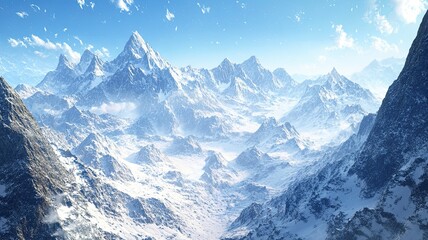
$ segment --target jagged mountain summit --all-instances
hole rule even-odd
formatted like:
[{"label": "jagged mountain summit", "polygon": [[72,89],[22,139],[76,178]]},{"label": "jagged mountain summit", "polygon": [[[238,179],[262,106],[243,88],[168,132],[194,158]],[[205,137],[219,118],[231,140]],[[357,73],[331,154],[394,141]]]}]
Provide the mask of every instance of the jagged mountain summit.
[{"label": "jagged mountain summit", "polygon": [[[245,207],[253,206],[242,215],[256,217],[263,211],[262,203],[281,194],[286,189],[294,189],[293,181],[300,180],[331,163],[338,179],[345,180],[342,169],[350,167],[351,161],[344,165],[336,164],[336,160],[356,154],[363,144],[374,122],[374,115],[364,116],[369,112],[376,112],[378,104],[370,92],[342,76],[335,70],[317,80],[296,83],[284,69],[267,70],[254,55],[242,63],[233,63],[226,59],[215,69],[176,68],[163,59],[138,33],[134,32],[119,55],[112,61],[105,61],[88,50],[83,53],[79,63],[75,65],[62,56],[56,70],[49,73],[36,89],[23,86],[17,88],[25,99],[25,103],[34,115],[65,168],[72,172],[74,178],[73,190],[64,192],[64,196],[72,202],[71,206],[58,205],[57,210],[65,233],[89,236],[93,238],[219,239],[229,225],[238,230],[246,220],[233,222]],[[324,136],[336,130],[331,136],[339,147],[315,140],[311,136]],[[315,199],[310,209],[317,211],[324,206]],[[347,206],[339,196],[332,194],[343,208]],[[311,193],[308,183],[304,189]]]},{"label": "jagged mountain summit", "polygon": [[410,50],[404,67],[398,78],[389,89],[376,117],[369,115],[361,122],[358,133],[350,138],[332,153],[327,155],[324,159],[314,166],[315,173],[297,181],[281,195],[263,204],[254,204],[244,210],[231,226],[224,239],[345,239],[426,239],[428,235],[426,224],[428,213],[426,202],[427,198],[428,141],[428,125],[426,121],[428,101],[427,57],[428,45],[428,15],[426,13]]},{"label": "jagged mountain summit", "polygon": [[[336,139],[345,131],[349,132],[354,127],[356,123],[360,122],[364,115],[376,112],[380,103],[369,90],[365,89],[341,75],[334,69],[326,75],[320,77],[314,81],[307,81],[301,84],[307,88],[295,107],[284,116],[283,120],[292,123],[301,133],[310,130],[310,132],[319,131],[321,136],[325,137],[329,140]],[[351,135],[345,134],[345,139]]]},{"label": "jagged mountain summit", "polygon": [[169,63],[162,58],[159,53],[153,50],[148,43],[145,42],[145,41],[138,32],[133,32],[130,38],[126,44],[122,52],[110,63],[107,67],[120,69],[125,67],[129,64],[134,64],[138,65],[146,72],[161,70],[170,67]]},{"label": "jagged mountain summit", "polygon": [[309,143],[303,139],[294,127],[288,122],[281,124],[276,121],[276,119],[271,117],[266,120],[261,124],[259,128],[247,141],[249,145],[257,146],[260,148],[267,150],[273,149],[286,152],[292,153],[300,151],[309,147]]}]

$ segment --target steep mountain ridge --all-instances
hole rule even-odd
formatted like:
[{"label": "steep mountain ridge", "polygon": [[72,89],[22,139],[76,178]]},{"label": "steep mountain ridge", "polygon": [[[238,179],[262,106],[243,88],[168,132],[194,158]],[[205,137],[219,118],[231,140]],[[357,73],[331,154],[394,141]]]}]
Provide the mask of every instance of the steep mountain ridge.
[{"label": "steep mountain ridge", "polygon": [[0,236],[4,239],[54,239],[55,234],[61,233],[61,225],[57,222],[50,222],[46,221],[50,211],[54,210],[54,197],[66,191],[71,178],[69,172],[62,166],[34,120],[19,97],[3,78],[0,78],[0,164],[1,168],[0,181],[2,188],[0,210],[1,221]]}]

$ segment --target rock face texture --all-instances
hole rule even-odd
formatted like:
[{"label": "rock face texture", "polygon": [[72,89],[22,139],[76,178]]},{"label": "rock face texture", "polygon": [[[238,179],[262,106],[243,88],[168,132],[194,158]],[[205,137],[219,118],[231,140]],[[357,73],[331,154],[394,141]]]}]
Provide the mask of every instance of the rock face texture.
[{"label": "rock face texture", "polygon": [[396,172],[409,161],[408,157],[420,153],[427,152],[428,142],[428,27],[428,17],[425,15],[417,36],[412,45],[403,70],[396,81],[391,86],[379,110],[377,119],[364,147],[359,159],[353,168],[361,179],[365,180],[367,187],[367,195],[384,187]]},{"label": "rock face texture", "polygon": [[46,218],[52,208],[52,199],[55,195],[60,194],[64,191],[67,184],[68,175],[66,170],[60,165],[59,161],[34,120],[19,97],[3,78],[0,78],[0,191],[0,239],[53,239],[56,234],[60,233],[62,227],[57,223],[53,223]]}]

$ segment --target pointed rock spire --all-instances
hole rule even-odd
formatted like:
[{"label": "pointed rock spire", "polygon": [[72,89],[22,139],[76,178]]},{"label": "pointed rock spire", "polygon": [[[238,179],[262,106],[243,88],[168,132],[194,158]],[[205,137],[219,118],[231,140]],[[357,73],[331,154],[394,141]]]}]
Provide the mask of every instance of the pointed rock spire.
[{"label": "pointed rock spire", "polygon": [[76,67],[76,70],[81,73],[84,73],[87,69],[91,62],[91,61],[95,55],[96,54],[92,53],[89,49],[86,49],[83,53],[80,59],[80,61]]},{"label": "pointed rock spire", "polygon": [[73,65],[67,58],[65,55],[61,54],[60,53],[59,60],[56,70],[61,70],[66,68],[69,69],[73,69],[74,66]]},{"label": "pointed rock spire", "polygon": [[145,41],[138,32],[134,31],[125,46],[123,50],[119,55],[112,63],[116,68],[122,68],[129,64],[134,64],[138,65],[145,71],[149,71],[163,69],[170,66],[168,62],[163,59],[160,54],[153,50]]}]

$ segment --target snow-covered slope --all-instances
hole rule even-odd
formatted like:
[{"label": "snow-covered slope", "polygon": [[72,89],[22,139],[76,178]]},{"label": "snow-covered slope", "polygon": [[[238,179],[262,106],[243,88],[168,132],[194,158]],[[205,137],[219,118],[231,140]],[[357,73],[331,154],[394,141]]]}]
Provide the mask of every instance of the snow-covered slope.
[{"label": "snow-covered slope", "polygon": [[[304,135],[312,135],[312,138],[317,137],[326,143],[333,140],[340,143],[348,137],[357,123],[361,121],[362,117],[368,113],[375,113],[379,106],[379,101],[372,95],[370,91],[361,87],[340,74],[334,68],[330,73],[321,77],[314,81],[306,81],[300,85],[306,85],[305,92],[295,107],[285,115],[284,120],[289,122],[295,126],[299,132]],[[318,137],[310,134],[317,131]]]},{"label": "snow-covered slope", "polygon": [[[20,86],[27,106],[41,125],[43,133],[54,148],[62,166],[71,174],[71,186],[55,199],[54,211],[66,237],[117,239],[219,239],[230,225],[230,232],[226,236],[235,237],[254,232],[268,237],[272,226],[279,228],[278,236],[334,236],[327,231],[331,214],[352,218],[354,213],[366,207],[376,206],[380,192],[368,197],[360,197],[360,191],[365,189],[365,182],[356,163],[359,152],[370,132],[375,116],[367,113],[377,111],[378,103],[371,93],[334,71],[322,77],[297,84],[283,68],[272,72],[262,66],[255,56],[239,64],[233,63],[226,59],[215,69],[175,68],[164,59],[135,31],[119,55],[112,61],[106,62],[88,50],[83,53],[79,63],[74,65],[61,56],[57,69],[49,73],[36,89]],[[348,173],[351,168],[358,172],[349,177]],[[308,232],[294,230],[301,226]],[[266,222],[259,221],[261,216],[266,216]],[[356,204],[348,199],[360,199]],[[270,218],[276,222],[268,226]],[[295,229],[288,229],[296,222]],[[266,226],[266,232],[258,226]],[[326,146],[332,139],[335,143]],[[385,205],[391,201],[385,198]],[[271,198],[275,199],[262,205]]]},{"label": "snow-covered slope", "polygon": [[280,196],[276,197],[262,205],[254,204],[244,210],[231,226],[228,233],[224,235],[224,239],[371,239],[425,239],[428,235],[426,228],[427,215],[426,194],[428,151],[428,126],[426,122],[428,98],[427,62],[428,40],[428,15],[425,15],[416,38],[412,45],[403,70],[398,78],[389,89],[375,120],[373,115],[364,118],[359,127],[358,133],[350,138],[331,154],[327,154],[323,160],[314,165],[315,173],[296,182]]},{"label": "snow-covered slope", "polygon": [[257,146],[267,151],[282,151],[290,153],[294,153],[302,150],[309,147],[309,143],[303,139],[297,131],[291,124],[287,122],[283,124],[279,124],[274,118],[269,118],[261,124],[259,128],[247,141],[249,145]]}]

